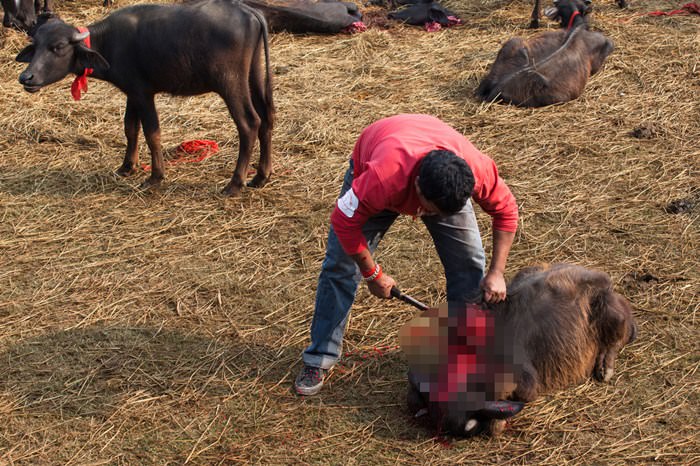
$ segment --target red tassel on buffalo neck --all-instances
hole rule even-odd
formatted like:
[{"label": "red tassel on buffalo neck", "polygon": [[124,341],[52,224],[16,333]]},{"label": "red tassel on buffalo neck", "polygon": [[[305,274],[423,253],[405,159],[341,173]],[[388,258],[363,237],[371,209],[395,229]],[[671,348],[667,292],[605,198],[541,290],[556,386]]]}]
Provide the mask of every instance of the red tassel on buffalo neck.
[{"label": "red tassel on buffalo neck", "polygon": [[[87,83],[87,77],[93,73],[93,68],[84,68],[83,74],[76,76],[71,86],[71,94],[74,100],[81,100],[81,92],[87,92],[88,88]],[[83,27],[77,28],[80,33],[88,32],[88,36],[83,41],[88,48],[90,48],[90,38],[88,29]]]}]

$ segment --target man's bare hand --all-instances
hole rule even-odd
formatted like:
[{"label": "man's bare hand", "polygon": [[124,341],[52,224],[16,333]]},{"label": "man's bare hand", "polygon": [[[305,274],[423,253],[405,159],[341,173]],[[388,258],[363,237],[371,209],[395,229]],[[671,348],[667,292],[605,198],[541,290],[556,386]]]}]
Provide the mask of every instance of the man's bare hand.
[{"label": "man's bare hand", "polygon": [[495,271],[489,271],[482,280],[480,285],[484,295],[484,300],[488,303],[497,303],[506,299],[506,285],[504,277],[502,273]]},{"label": "man's bare hand", "polygon": [[378,278],[373,281],[367,283],[368,288],[371,293],[376,296],[382,298],[387,299],[391,298],[391,288],[396,285],[395,280],[390,276],[388,274],[382,273]]}]

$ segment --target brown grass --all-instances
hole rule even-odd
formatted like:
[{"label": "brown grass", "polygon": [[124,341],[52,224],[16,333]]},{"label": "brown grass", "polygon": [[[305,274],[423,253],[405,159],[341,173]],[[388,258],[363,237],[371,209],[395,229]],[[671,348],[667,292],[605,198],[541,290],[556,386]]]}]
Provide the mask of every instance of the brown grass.
[{"label": "brown grass", "polygon": [[[191,98],[158,97],[165,148],[170,152],[185,139],[215,139],[223,151],[201,163],[171,166],[163,189],[145,194],[136,188],[145,175],[123,180],[111,175],[121,162],[125,143],[121,124],[126,100],[113,86],[91,79],[88,93],[79,103],[70,100],[68,79],[30,96],[16,81],[24,65],[13,62],[26,40],[19,32],[3,31],[0,61],[0,353],[0,464],[455,464],[459,463],[566,464],[691,464],[700,462],[697,411],[699,400],[700,192],[700,36],[697,16],[628,19],[633,13],[680,7],[675,1],[636,2],[627,11],[606,0],[596,4],[594,25],[612,38],[617,48],[577,101],[535,110],[477,103],[470,95],[503,42],[514,35],[529,36],[529,1],[449,2],[466,25],[436,33],[400,26],[349,36],[272,36],[271,48],[278,121],[274,134],[274,179],[268,186],[229,200],[219,195],[234,167],[238,136],[221,100],[215,94]],[[396,349],[380,357],[364,357],[374,346],[396,346],[398,328],[416,312],[400,302],[382,302],[360,291],[347,332],[346,349],[356,353],[341,364],[320,396],[302,400],[289,391],[308,337],[316,280],[323,254],[329,215],[355,138],[366,124],[397,112],[431,113],[455,126],[495,160],[519,201],[523,218],[509,262],[509,274],[536,261],[566,261],[604,269],[633,304],[640,327],[639,340],[623,352],[613,384],[588,383],[548,396],[527,407],[501,438],[443,443],[410,419],[405,409],[405,360]],[[404,290],[433,305],[444,299],[444,277],[428,236],[419,223],[405,217],[396,223],[377,255]],[[57,2],[56,9],[72,24],[86,24],[107,14],[98,0]],[[479,213],[485,243],[489,245],[488,217]],[[665,207],[681,199],[687,207],[674,214]],[[140,155],[149,163],[144,143]]]}]

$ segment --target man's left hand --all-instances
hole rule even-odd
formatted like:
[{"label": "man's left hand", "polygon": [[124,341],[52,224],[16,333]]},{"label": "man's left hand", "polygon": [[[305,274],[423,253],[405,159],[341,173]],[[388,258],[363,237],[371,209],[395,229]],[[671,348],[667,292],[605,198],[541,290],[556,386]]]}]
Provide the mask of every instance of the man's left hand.
[{"label": "man's left hand", "polygon": [[484,277],[481,282],[480,286],[484,294],[484,300],[488,303],[497,303],[506,299],[506,286],[505,279],[502,273],[490,270]]}]

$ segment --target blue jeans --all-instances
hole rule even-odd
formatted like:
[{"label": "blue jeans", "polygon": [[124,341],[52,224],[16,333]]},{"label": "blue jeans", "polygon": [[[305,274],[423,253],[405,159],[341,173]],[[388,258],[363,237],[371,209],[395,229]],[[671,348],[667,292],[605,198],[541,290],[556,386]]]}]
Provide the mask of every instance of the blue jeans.
[{"label": "blue jeans", "polygon": [[[311,343],[303,353],[303,361],[305,365],[327,369],[331,368],[339,359],[342,351],[342,341],[349,314],[361,277],[359,269],[353,260],[344,252],[331,225],[328,237],[326,252],[318,282],[315,308],[311,328]],[[435,215],[421,217],[432,238],[445,271],[448,301],[469,302],[477,300],[480,292],[479,285],[484,273],[485,255],[472,204],[469,200],[464,208],[456,214],[443,217]],[[370,250],[373,254],[381,239],[398,216],[397,212],[383,211],[369,219],[363,227],[363,232]],[[351,159],[350,166],[345,175],[339,198],[350,188],[353,180],[353,164]]]}]

